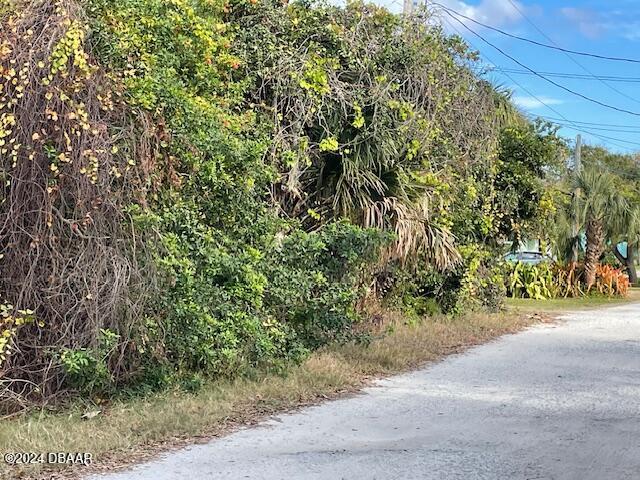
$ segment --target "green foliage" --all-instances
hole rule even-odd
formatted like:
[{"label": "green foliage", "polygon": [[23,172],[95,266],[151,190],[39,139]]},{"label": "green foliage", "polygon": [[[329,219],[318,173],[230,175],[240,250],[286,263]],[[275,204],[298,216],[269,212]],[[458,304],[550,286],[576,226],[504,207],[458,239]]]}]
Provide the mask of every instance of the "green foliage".
[{"label": "green foliage", "polygon": [[500,262],[500,250],[479,244],[472,244],[461,247],[463,262],[449,281],[452,281],[459,285],[458,289],[449,294],[448,307],[452,313],[460,314],[468,310],[483,308],[492,311],[498,311],[502,309],[505,294],[503,272]]},{"label": "green foliage", "polygon": [[[392,14],[376,5],[353,2],[342,8],[324,4],[292,3],[283,9],[281,2],[268,0],[257,5],[238,2],[232,16],[239,28],[235,49],[255,87],[249,90],[247,101],[260,107],[261,117],[273,126],[271,156],[281,175],[275,195],[283,210],[311,229],[324,222],[346,217],[359,226],[382,228],[397,234],[392,254],[410,264],[422,257],[442,268],[449,268],[461,259],[455,248],[446,206],[456,194],[451,188],[474,164],[481,171],[490,161],[489,150],[495,146],[494,103],[491,87],[472,73],[473,54],[458,38],[448,37],[438,28]],[[310,209],[319,215],[308,216]],[[453,111],[468,112],[457,116]]]},{"label": "green foliage", "polygon": [[[314,233],[305,233],[279,219],[269,207],[265,193],[276,178],[274,168],[263,160],[268,139],[258,126],[252,109],[237,109],[248,83],[234,74],[241,61],[230,53],[235,29],[224,21],[227,5],[222,1],[94,0],[90,4],[96,50],[122,82],[130,109],[140,109],[157,120],[153,134],[159,140],[152,160],[157,166],[149,179],[154,192],[146,207],[135,205],[129,210],[136,228],[146,236],[162,293],[148,302],[145,322],[136,328],[136,355],[144,373],[143,381],[161,385],[174,379],[193,389],[200,374],[233,376],[253,366],[277,368],[284,362],[301,360],[309,349],[345,334],[358,317],[354,307],[365,265],[377,260],[384,240],[380,233],[344,225],[333,225]],[[302,89],[321,96],[327,87],[324,70],[332,65],[322,58],[309,58],[299,82]],[[337,139],[327,137],[324,146],[327,150],[337,150]]]},{"label": "green foliage", "polygon": [[500,256],[495,250],[479,244],[461,247],[462,261],[456,268],[443,272],[426,263],[419,268],[409,270],[398,266],[389,273],[392,279],[386,293],[387,301],[393,306],[399,306],[409,313],[418,315],[440,313],[458,315],[468,311],[479,310],[498,311],[502,309],[506,292],[503,268],[499,261]]},{"label": "green foliage", "polygon": [[355,308],[356,302],[366,294],[366,286],[373,274],[372,266],[378,262],[381,248],[388,244],[392,237],[375,229],[363,229],[344,223],[331,224],[314,233],[295,232],[283,240],[272,257],[268,275],[269,279],[266,295],[266,301],[274,315],[294,327],[305,346],[314,348],[333,340],[341,340],[350,334],[350,329],[360,318]]},{"label": "green foliage", "polygon": [[[485,84],[465,101],[468,86],[478,82],[463,63],[472,58],[459,41],[420,27],[419,34],[382,10],[355,5],[345,9],[317,7],[235,4],[230,23],[224,23],[224,5],[198,1],[167,3],[149,0],[94,1],[98,51],[121,76],[131,108],[141,108],[161,119],[159,161],[162,187],[155,192],[149,208],[134,207],[130,212],[142,232],[152,232],[153,257],[164,292],[151,303],[145,325],[138,328],[138,354],[152,358],[142,362],[152,382],[191,378],[196,372],[230,376],[254,366],[277,368],[283,362],[302,359],[308,349],[345,338],[359,318],[356,305],[381,249],[391,238],[373,230],[329,221],[345,216],[358,224],[392,230],[403,247],[402,258],[414,251],[436,266],[451,265],[452,250],[447,209],[459,195],[448,183],[466,179],[467,169],[453,160],[463,151],[475,149],[471,170],[486,171],[485,137],[461,136],[460,126],[445,114],[447,107],[471,102],[477,110],[492,109],[476,93],[490,91]],[[502,285],[487,249],[475,257],[476,246],[466,249],[465,261],[453,272],[432,274],[442,277],[437,299],[446,311],[460,312],[471,305],[499,309]],[[279,220],[269,208],[264,193],[275,180],[277,192],[299,168],[306,168],[299,184],[286,186],[300,191],[303,203],[288,204],[291,197],[279,199],[281,207],[299,217],[306,228],[328,225],[308,234]],[[422,77],[441,93],[428,108],[416,106],[433,98],[401,89],[402,82]],[[355,37],[346,33],[362,24],[380,39],[380,49],[369,50],[366,44],[349,44]],[[284,145],[276,142],[272,157],[263,156],[271,134],[280,142],[280,124],[295,134]],[[470,212],[485,185],[481,176],[469,180]],[[418,314],[435,311],[433,300],[426,297],[410,306]],[[274,98],[256,96],[254,84],[273,82]],[[488,237],[494,221],[489,203],[481,219]],[[296,45],[308,36],[315,38],[307,55],[300,56]],[[456,97],[435,79],[436,74],[457,79],[447,86],[460,95]],[[271,111],[264,106],[286,98],[287,111]],[[360,82],[342,81],[359,71],[365,75]],[[493,125],[483,124],[476,127],[491,137]],[[274,23],[275,30],[265,31],[262,18]],[[435,124],[427,122],[434,111],[440,116]],[[399,26],[406,29],[400,38],[392,32]],[[257,125],[274,125],[275,134]],[[233,71],[241,65],[245,78]]]},{"label": "green foliage", "polygon": [[147,323],[148,331],[142,348],[153,352],[160,349],[161,357],[157,361],[167,361],[179,370],[204,371],[212,375],[232,375],[247,365],[287,357],[292,332],[287,326],[266,321],[263,317],[263,300],[267,279],[264,273],[264,251],[259,250],[245,239],[241,242],[206,222],[206,217],[194,203],[175,205],[173,209],[163,209],[156,219],[156,227],[161,233],[155,256],[157,268],[164,279],[164,294],[156,299],[152,318]]},{"label": "green foliage", "polygon": [[165,254],[158,259],[171,284],[164,296],[159,298],[157,316],[161,320],[150,322],[146,348],[160,349],[162,356],[158,361],[167,361],[181,371],[201,371],[211,375],[234,375],[253,366],[277,368],[284,362],[302,360],[308,350],[332,340],[341,340],[358,318],[354,305],[362,294],[361,283],[367,276],[367,267],[376,262],[386,237],[376,230],[363,230],[347,224],[334,224],[312,234],[296,230],[269,245],[262,251],[250,246],[220,248],[221,238],[216,242],[193,225],[186,229],[190,236],[174,237],[165,246]]},{"label": "green foliage", "polygon": [[630,285],[628,276],[620,270],[607,265],[601,265],[596,268],[594,287],[591,291],[586,286],[585,265],[573,263],[565,265],[545,263],[534,265],[521,263],[507,264],[506,269],[508,273],[507,280],[507,288],[509,295],[513,298],[529,298],[539,300],[558,298],[577,297],[588,295],[600,295],[609,297],[620,296],[626,296]]},{"label": "green foliage", "polygon": [[[273,178],[273,170],[263,162],[264,140],[255,129],[253,114],[233,110],[243,90],[242,82],[233,81],[232,71],[238,67],[238,60],[228,52],[232,39],[223,18],[225,5],[222,1],[95,0],[91,4],[97,50],[123,82],[130,109],[141,109],[156,119],[157,127],[151,132],[158,140],[152,161],[158,165],[149,180],[157,185],[147,208],[132,206],[131,211],[135,225],[145,235],[159,279],[161,293],[148,302],[145,324],[138,327],[137,355],[142,356],[142,366],[156,382],[171,379],[174,372],[185,378],[192,372],[204,372],[208,375],[235,375],[249,365],[271,365],[280,361],[299,360],[304,353],[297,345],[293,328],[270,316],[263,301],[268,280],[265,274],[265,263],[275,234],[281,223],[269,209],[264,197],[266,189]],[[167,375],[157,368],[164,364]]]},{"label": "green foliage", "polygon": [[530,298],[539,300],[555,298],[558,292],[558,286],[553,265],[549,263],[542,263],[535,265],[519,262],[511,265],[508,278],[508,291],[512,298]]},{"label": "green foliage", "polygon": [[[83,233],[95,208],[109,198],[110,228],[94,232],[104,249],[127,260],[101,269],[99,280],[117,285],[119,294],[104,301],[110,316],[96,320],[81,309],[76,320],[91,319],[82,334],[49,349],[60,367],[48,380],[85,393],[108,392],[126,383],[131,389],[154,390],[173,383],[194,391],[210,376],[235,376],[258,368],[279,369],[288,362],[300,362],[312,348],[352,338],[360,319],[360,308],[378,271],[385,268],[393,286],[389,299],[401,303],[410,316],[457,313],[476,308],[500,309],[504,292],[498,242],[524,231],[544,210],[543,176],[561,145],[550,130],[525,126],[499,91],[475,74],[477,57],[461,40],[426,22],[391,14],[383,8],[355,2],[342,7],[323,4],[211,0],[89,0],[69,10],[45,68],[45,77],[67,77],[70,90],[91,91],[90,101],[74,103],[72,130],[51,130],[52,141],[44,142],[42,160],[56,181],[36,190],[55,196],[66,188],[60,172],[74,164],[91,185],[106,184],[88,200],[70,202],[89,206],[79,227],[72,211],[62,221],[66,234],[64,248],[71,252],[89,238]],[[94,136],[95,150],[78,150],[72,163],[63,148],[76,133]],[[25,130],[13,116],[4,115],[2,135]],[[87,300],[86,277],[79,275],[71,297]],[[17,333],[16,322],[6,326],[10,333],[0,354]],[[44,111],[53,123],[62,120],[63,113]],[[95,92],[87,87],[91,74],[100,80]],[[0,61],[11,52],[0,42]],[[54,93],[42,90],[45,105]]]},{"label": "green foliage", "polygon": [[112,386],[113,379],[109,367],[109,361],[119,339],[119,335],[107,329],[101,329],[99,333],[98,344],[95,348],[62,349],[59,356],[68,381],[72,387],[89,394],[108,391]]},{"label": "green foliage", "polygon": [[553,205],[545,194],[544,181],[551,171],[558,169],[566,149],[565,142],[555,135],[557,128],[545,123],[539,123],[534,125],[528,124],[516,127],[509,127],[502,130],[500,137],[499,157],[494,185],[497,193],[495,212],[497,233],[502,237],[518,242],[528,234],[538,234],[541,227],[553,212]]}]

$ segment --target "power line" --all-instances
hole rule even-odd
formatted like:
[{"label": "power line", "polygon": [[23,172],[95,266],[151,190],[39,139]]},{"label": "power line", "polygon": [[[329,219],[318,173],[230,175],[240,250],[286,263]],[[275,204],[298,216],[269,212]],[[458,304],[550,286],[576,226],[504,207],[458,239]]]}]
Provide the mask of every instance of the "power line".
[{"label": "power line", "polygon": [[562,123],[556,121],[552,123],[558,124],[563,127],[572,129],[572,130],[584,133],[587,133],[601,139],[612,140],[610,141],[620,142],[637,147],[640,147],[640,143],[626,140],[595,133],[589,129],[578,129],[570,124]]},{"label": "power line", "polygon": [[[574,120],[571,120],[571,123],[576,124],[580,124],[590,126],[588,125],[597,126],[608,127],[629,128],[635,128],[640,129],[640,126],[627,125],[615,124],[606,124],[602,123],[586,122]],[[549,117],[553,120],[558,120],[551,117]]]},{"label": "power line", "polygon": [[[635,134],[640,135],[640,129],[623,129],[611,128],[594,126],[586,125],[588,126],[581,125],[585,128],[588,128],[595,131],[622,133]],[[554,120],[554,122],[558,123],[558,120]],[[572,120],[572,125],[576,125]]]},{"label": "power line", "polygon": [[[638,100],[628,95],[617,88],[611,85],[604,80],[599,78],[589,69],[568,53],[563,51],[562,53],[570,60],[588,74],[597,80],[611,90],[626,98],[640,104]],[[508,0],[509,2],[525,20],[537,30],[542,36],[548,40],[555,46],[561,48],[558,44],[531,20],[512,0]]]},{"label": "power line", "polygon": [[550,45],[527,38],[512,34],[498,28],[485,24],[474,19],[449,8],[441,4],[433,2],[437,5],[451,14],[452,13],[478,25],[506,36],[522,41],[542,47],[565,52],[570,54],[602,59],[606,60],[633,63],[640,63],[640,59],[635,59],[620,57],[614,57],[567,49],[553,45]]},{"label": "power line", "polygon": [[[640,77],[609,76],[597,75],[587,75],[574,73],[550,72],[540,71],[539,73],[547,77],[552,77],[569,79],[588,80],[603,80],[609,82],[632,83],[640,83]],[[527,70],[496,66],[493,68],[498,71],[503,71],[514,74],[523,75],[534,75]]]},{"label": "power line", "polygon": [[[503,74],[516,85],[520,87],[523,91],[539,102],[549,110],[553,112],[560,117],[563,121],[576,126],[566,126],[564,127],[580,133],[584,133],[600,139],[606,144],[612,145],[627,151],[636,151],[632,148],[615,142],[619,140],[624,141],[624,140],[601,135],[585,129],[585,127],[581,127],[565,117],[561,112],[549,105],[533,93],[527,88],[507,73]],[[445,18],[443,19],[450,27],[461,35],[461,32]],[[487,54],[483,53],[481,54],[491,63],[495,65],[495,63]],[[479,51],[479,50],[470,43],[472,47]],[[546,118],[542,116],[537,116],[541,118]],[[551,122],[555,124],[559,122]]]},{"label": "power line", "polygon": [[[624,133],[635,134],[640,135],[640,129],[631,130],[619,129],[602,127],[590,126],[584,126],[584,128],[588,128],[595,131],[611,132],[618,133]],[[554,122],[558,123],[558,120],[554,120]],[[576,124],[572,122],[572,126]]]},{"label": "power line", "polygon": [[640,113],[610,105],[573,90],[546,77],[537,72],[507,53],[499,47],[495,45],[469,27],[452,13],[449,9],[445,7],[445,13],[462,25],[468,31],[479,38],[484,42],[521,67],[527,70],[538,77],[559,88],[567,92],[593,103],[612,110],[640,117]]}]

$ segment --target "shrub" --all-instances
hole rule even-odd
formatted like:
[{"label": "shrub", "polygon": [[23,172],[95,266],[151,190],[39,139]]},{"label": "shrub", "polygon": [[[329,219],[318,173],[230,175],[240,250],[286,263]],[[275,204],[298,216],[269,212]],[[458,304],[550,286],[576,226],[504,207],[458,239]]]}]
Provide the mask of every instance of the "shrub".
[{"label": "shrub", "polygon": [[474,243],[460,247],[463,259],[463,263],[454,271],[449,282],[454,282],[458,284],[458,288],[448,288],[449,301],[447,310],[455,314],[460,314],[467,310],[474,310],[480,308],[496,311],[502,309],[506,292],[504,285],[503,271],[499,261],[499,256],[496,250],[481,244]]},{"label": "shrub", "polygon": [[630,281],[628,275],[624,273],[621,269],[615,268],[609,265],[599,265],[596,270],[596,279],[595,288],[597,292],[603,295],[611,297],[614,296],[627,296],[630,286]]},{"label": "shrub", "polygon": [[506,291],[502,268],[493,250],[478,244],[460,247],[463,261],[454,268],[446,271],[440,271],[425,261],[420,268],[408,268],[398,264],[383,276],[387,284],[386,301],[395,307],[400,306],[410,313],[420,315],[422,309],[426,314],[442,312],[449,314],[460,314],[469,310],[485,309],[491,311],[497,311],[503,308]]},{"label": "shrub", "polygon": [[99,336],[99,345],[95,348],[83,348],[75,349],[63,348],[60,352],[60,360],[66,374],[66,379],[70,386],[79,389],[84,393],[107,392],[113,384],[113,379],[109,363],[110,358],[116,349],[119,336],[110,330],[102,329]]},{"label": "shrub", "polygon": [[486,152],[495,148],[496,126],[494,92],[490,84],[474,74],[474,53],[457,37],[451,37],[418,17],[393,15],[385,9],[370,3],[348,2],[344,8],[323,2],[290,2],[284,9],[280,0],[267,0],[257,3],[238,1],[231,15],[239,30],[233,50],[244,60],[241,68],[255,87],[247,91],[247,101],[273,130],[269,153],[282,174],[272,195],[284,212],[311,227],[336,218],[348,218],[357,225],[393,230],[397,237],[389,253],[407,263],[426,260],[444,270],[460,261],[451,229],[448,206],[456,195],[458,183],[476,169],[483,172],[493,169],[494,156]]},{"label": "shrub", "polygon": [[357,302],[365,295],[373,277],[374,270],[380,259],[381,249],[391,241],[392,236],[375,229],[364,229],[345,223],[330,224],[315,233],[295,232],[284,238],[281,244],[277,246],[270,262],[267,275],[269,279],[265,294],[265,301],[275,317],[294,328],[304,345],[314,348],[333,340],[344,339],[349,333],[352,325],[361,318],[355,308]]},{"label": "shrub", "polygon": [[542,263],[535,265],[518,262],[511,266],[508,279],[508,292],[512,298],[530,298],[540,300],[556,297],[558,290],[557,277],[554,272],[554,266],[548,263]]},{"label": "shrub", "polygon": [[626,296],[630,287],[629,277],[621,270],[614,268],[609,265],[599,265],[596,270],[596,281],[591,291],[587,291],[585,281],[584,268],[583,264],[573,263],[565,265],[544,263],[536,265],[518,263],[507,266],[509,272],[507,285],[509,294],[514,298],[548,299],[553,298],[579,297],[591,294],[598,294],[610,297],[619,296]]},{"label": "shrub", "polygon": [[222,247],[219,242],[214,243],[194,225],[189,229],[190,235],[182,239],[174,235],[158,261],[170,282],[164,295],[158,297],[156,314],[148,322],[141,344],[144,349],[157,353],[151,366],[154,370],[156,362],[166,362],[179,372],[200,371],[210,376],[222,375],[231,376],[255,366],[278,368],[284,362],[301,360],[310,348],[315,348],[329,341],[343,339],[359,316],[356,311],[356,302],[362,295],[372,265],[379,261],[380,251],[388,237],[379,231],[340,223],[328,225],[317,232],[307,233],[294,229],[261,251],[253,247],[244,245]]},{"label": "shrub", "polygon": [[570,263],[565,265],[556,264],[554,269],[555,281],[557,285],[557,296],[563,298],[585,296],[585,291],[583,279],[583,268],[578,263]]}]

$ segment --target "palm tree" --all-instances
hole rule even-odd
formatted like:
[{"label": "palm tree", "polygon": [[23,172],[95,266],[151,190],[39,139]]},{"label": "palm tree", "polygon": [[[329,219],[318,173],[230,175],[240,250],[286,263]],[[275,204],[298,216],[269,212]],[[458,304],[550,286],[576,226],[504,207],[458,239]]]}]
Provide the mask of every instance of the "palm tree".
[{"label": "palm tree", "polygon": [[[610,237],[612,238],[612,249],[614,254],[618,260],[625,268],[629,276],[631,283],[636,284],[638,279],[635,263],[637,247],[640,245],[640,207],[637,206],[626,211],[626,215],[622,215],[618,217],[616,222],[611,225]],[[627,252],[625,257],[620,251],[619,245],[622,241],[627,243]]]},{"label": "palm tree", "polygon": [[355,224],[365,227],[372,227],[395,232],[396,239],[387,256],[405,263],[422,257],[442,270],[450,269],[460,261],[460,255],[455,246],[455,238],[450,231],[434,222],[434,213],[439,207],[439,199],[433,188],[423,185],[414,179],[417,171],[416,165],[406,159],[405,147],[388,139],[372,148],[369,142],[354,145],[350,156],[327,155],[307,169],[301,177],[303,190],[307,192],[304,203],[313,205],[314,211],[327,219],[348,218]]},{"label": "palm tree", "polygon": [[606,235],[620,219],[628,215],[629,207],[627,201],[615,188],[615,177],[610,173],[594,167],[587,167],[576,175],[570,216],[577,220],[579,225],[583,226],[586,234],[585,269],[585,278],[587,291],[594,285],[596,278],[596,271],[600,258],[604,252]]},{"label": "palm tree", "polygon": [[492,99],[494,105],[495,113],[494,113],[498,128],[503,128],[517,126],[524,126],[529,123],[528,119],[517,107],[513,100],[513,91],[502,84],[493,84],[489,83],[489,89]]}]

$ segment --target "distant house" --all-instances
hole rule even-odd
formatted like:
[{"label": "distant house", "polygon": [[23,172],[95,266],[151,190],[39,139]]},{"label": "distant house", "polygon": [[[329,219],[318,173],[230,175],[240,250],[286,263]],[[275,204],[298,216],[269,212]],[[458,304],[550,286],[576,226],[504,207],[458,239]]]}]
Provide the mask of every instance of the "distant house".
[{"label": "distant house", "polygon": [[426,0],[404,0],[403,5],[403,12],[405,15],[409,15],[415,12],[421,7],[427,6],[426,5]]},{"label": "distant house", "polygon": [[550,246],[547,246],[546,252],[541,252],[541,244],[540,240],[536,239],[526,239],[521,241],[518,247],[513,251],[513,242],[506,242],[505,245],[509,250],[510,252],[517,253],[525,253],[529,252],[534,253],[540,253],[548,256],[552,256],[552,251]]},{"label": "distant house", "polygon": [[504,260],[515,263],[539,264],[539,263],[552,261],[555,260],[549,247],[546,252],[542,252],[540,242],[539,240],[524,240],[519,245],[517,249],[513,250],[513,243],[508,241],[505,245],[510,251],[504,256]]}]

